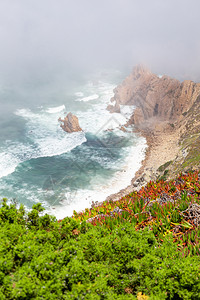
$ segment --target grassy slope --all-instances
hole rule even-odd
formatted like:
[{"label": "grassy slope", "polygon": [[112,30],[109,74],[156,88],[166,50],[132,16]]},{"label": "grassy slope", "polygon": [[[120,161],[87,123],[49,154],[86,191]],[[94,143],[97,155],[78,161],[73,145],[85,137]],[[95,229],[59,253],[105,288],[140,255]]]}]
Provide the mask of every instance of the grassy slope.
[{"label": "grassy slope", "polygon": [[176,175],[183,171],[196,170],[200,169],[200,95],[196,101],[187,113],[185,113],[183,118],[176,126],[181,126],[182,133],[179,142],[180,148],[180,152],[178,156],[169,169],[172,176]]},{"label": "grassy slope", "polygon": [[[192,217],[189,212],[192,207],[196,207],[198,212],[200,201],[200,175],[197,171],[192,173],[180,176],[176,180],[168,182],[159,181],[150,183],[139,191],[130,194],[116,202],[105,202],[100,206],[79,214],[75,213],[73,218],[66,218],[60,221],[47,215],[40,217],[39,213],[42,209],[39,204],[34,206],[32,211],[26,216],[23,207],[17,210],[15,204],[8,206],[5,199],[0,209],[0,255],[0,299],[141,299],[200,299],[200,266],[199,262],[200,246],[199,240],[200,234],[199,221],[199,215]],[[90,223],[85,221],[92,216]]]}]

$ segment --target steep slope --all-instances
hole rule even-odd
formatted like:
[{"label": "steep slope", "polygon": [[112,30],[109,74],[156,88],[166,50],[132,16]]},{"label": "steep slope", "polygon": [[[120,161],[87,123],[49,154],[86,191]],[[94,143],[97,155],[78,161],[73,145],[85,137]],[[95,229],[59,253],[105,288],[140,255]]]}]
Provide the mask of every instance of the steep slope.
[{"label": "steep slope", "polygon": [[181,171],[197,170],[200,166],[200,96],[198,96],[197,99],[189,110],[184,115],[181,120],[174,125],[179,127],[180,132],[179,145],[180,149],[178,154],[171,168],[171,173],[177,174]]}]

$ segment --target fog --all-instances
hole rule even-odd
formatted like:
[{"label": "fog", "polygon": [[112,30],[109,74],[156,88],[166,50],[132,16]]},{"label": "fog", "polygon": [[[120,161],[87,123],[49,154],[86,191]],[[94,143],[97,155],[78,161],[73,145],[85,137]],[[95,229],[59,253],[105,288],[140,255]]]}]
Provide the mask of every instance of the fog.
[{"label": "fog", "polygon": [[199,14],[200,4],[199,0],[150,0],[66,0],[0,0],[0,84],[10,83],[15,84],[30,82],[34,79],[44,83],[55,80],[64,82],[70,71],[72,78],[77,73],[84,74],[97,70],[109,68],[130,71],[135,64],[143,63],[150,67],[154,72],[161,74],[168,74],[182,80],[187,78],[200,82],[200,38],[199,34],[200,22]]}]

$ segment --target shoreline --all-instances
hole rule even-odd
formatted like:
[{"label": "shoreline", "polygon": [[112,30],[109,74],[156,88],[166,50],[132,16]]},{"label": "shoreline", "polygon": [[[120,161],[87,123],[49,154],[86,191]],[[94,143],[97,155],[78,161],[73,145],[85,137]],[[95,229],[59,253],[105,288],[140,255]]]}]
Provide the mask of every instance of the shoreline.
[{"label": "shoreline", "polygon": [[146,139],[147,147],[145,153],[145,157],[141,163],[141,167],[137,170],[134,176],[131,180],[131,184],[126,187],[122,189],[118,192],[110,195],[102,202],[92,202],[91,208],[96,206],[100,206],[104,201],[115,201],[119,200],[126,195],[134,191],[138,191],[141,187],[146,185],[150,180],[155,180],[160,174],[158,168],[164,164],[169,161],[174,161],[177,156],[179,151],[179,147],[178,143],[180,135],[179,130],[172,128],[168,122],[159,122],[155,123],[153,127],[150,126],[148,130],[138,128],[134,130]]},{"label": "shoreline", "polygon": [[[62,202],[62,206],[61,203],[55,205],[49,209],[51,214],[55,215],[57,219],[62,219],[66,216],[72,217],[74,209],[77,213],[85,211],[85,209],[90,209],[94,204],[99,205],[105,201],[110,195],[114,195],[118,193],[120,189],[123,190],[124,188],[127,189],[127,185],[131,184],[132,173],[134,174],[141,168],[142,162],[145,158],[145,154],[147,147],[146,139],[137,133],[139,139],[136,144],[132,143],[129,147],[129,151],[126,152],[123,163],[117,171],[105,181],[105,183],[97,185],[95,189],[85,190],[79,190],[76,194],[76,201],[69,207],[65,206],[65,199]],[[65,207],[68,209],[67,216],[66,213]],[[81,196],[81,202],[78,201]],[[133,134],[131,130],[129,134]]]}]

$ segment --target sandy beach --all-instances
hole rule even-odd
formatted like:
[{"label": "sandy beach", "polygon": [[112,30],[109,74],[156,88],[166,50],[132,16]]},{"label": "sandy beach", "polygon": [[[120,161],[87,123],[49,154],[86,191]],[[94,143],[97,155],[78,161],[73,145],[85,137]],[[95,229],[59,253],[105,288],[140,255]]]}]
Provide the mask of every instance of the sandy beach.
[{"label": "sandy beach", "polygon": [[[135,190],[139,190],[142,186],[146,185],[147,182],[151,180],[155,180],[159,174],[158,169],[159,167],[167,162],[175,159],[179,151],[179,147],[178,143],[180,134],[180,130],[176,130],[168,123],[163,122],[155,124],[153,128],[149,128],[148,130],[138,130],[139,133],[146,138],[148,147],[146,148],[145,158],[142,162],[142,166],[136,173],[132,179],[131,184],[117,193],[113,194],[106,198],[106,200],[111,200],[116,201],[127,194]],[[97,205],[101,203],[95,204]]]}]

